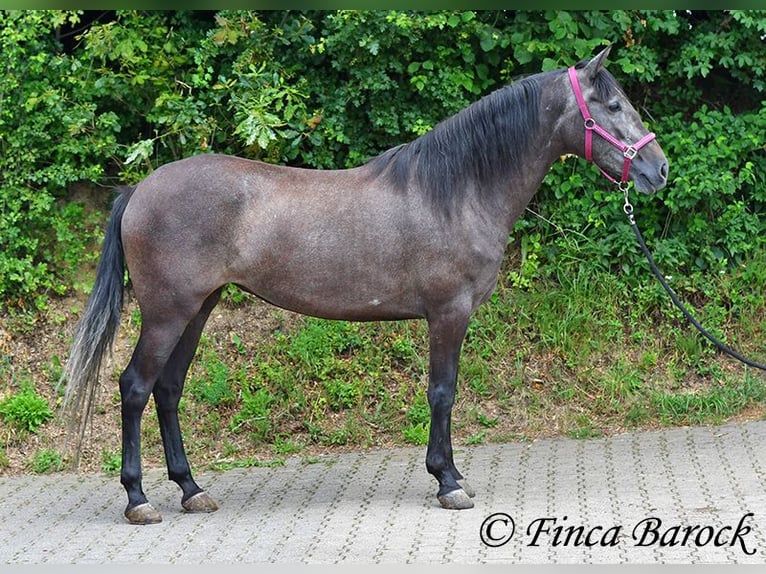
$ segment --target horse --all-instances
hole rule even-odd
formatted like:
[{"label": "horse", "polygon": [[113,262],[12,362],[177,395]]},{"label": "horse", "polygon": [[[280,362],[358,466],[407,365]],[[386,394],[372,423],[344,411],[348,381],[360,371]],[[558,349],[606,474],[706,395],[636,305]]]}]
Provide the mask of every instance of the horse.
[{"label": "horse", "polygon": [[75,332],[63,378],[67,382],[63,400],[80,446],[92,410],[102,357],[110,350],[119,324],[126,268],[142,317],[139,339],[119,380],[121,402],[122,460],[120,479],[129,500],[123,516],[132,524],[149,524],[163,520],[143,492],[140,447],[141,416],[151,394],[154,398],[169,477],[182,489],[181,507],[187,512],[213,512],[218,504],[193,478],[179,429],[178,408],[185,378],[207,319],[226,285],[233,284],[275,306],[309,316],[349,321],[426,320],[429,358],[427,398],[430,409],[430,428],[425,460],[427,471],[438,481],[437,501],[446,509],[471,509],[475,493],[453,462],[451,422],[461,348],[471,315],[493,294],[511,227],[524,211],[553,163],[563,156],[574,154],[594,162],[610,179],[649,195],[665,186],[669,168],[664,153],[605,64],[610,47],[572,67],[530,75],[489,93],[412,141],[390,149],[353,169],[319,170],[276,165],[222,154],[201,154],[164,164],[114,200],[93,288]]}]

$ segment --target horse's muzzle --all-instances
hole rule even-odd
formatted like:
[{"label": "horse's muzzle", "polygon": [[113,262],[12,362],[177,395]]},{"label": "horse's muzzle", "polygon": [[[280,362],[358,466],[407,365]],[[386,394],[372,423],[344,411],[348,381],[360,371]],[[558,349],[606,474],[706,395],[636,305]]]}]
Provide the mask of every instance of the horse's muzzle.
[{"label": "horse's muzzle", "polygon": [[637,173],[633,176],[634,185],[637,191],[647,194],[651,194],[658,191],[666,186],[669,170],[668,161],[664,158],[658,161],[635,162],[634,167]]}]

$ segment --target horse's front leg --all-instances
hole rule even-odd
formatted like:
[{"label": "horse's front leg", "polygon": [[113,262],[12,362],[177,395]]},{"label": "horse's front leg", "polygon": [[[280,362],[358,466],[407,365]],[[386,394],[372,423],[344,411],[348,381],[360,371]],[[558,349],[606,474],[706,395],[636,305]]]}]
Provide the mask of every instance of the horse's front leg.
[{"label": "horse's front leg", "polygon": [[428,399],[431,411],[431,425],[426,460],[427,471],[440,482],[437,497],[442,507],[450,509],[465,509],[474,507],[471,497],[475,494],[462,480],[462,476],[455,467],[451,441],[451,412],[455,397],[457,380],[459,356],[469,320],[468,313],[438,315],[429,319],[430,361]]}]

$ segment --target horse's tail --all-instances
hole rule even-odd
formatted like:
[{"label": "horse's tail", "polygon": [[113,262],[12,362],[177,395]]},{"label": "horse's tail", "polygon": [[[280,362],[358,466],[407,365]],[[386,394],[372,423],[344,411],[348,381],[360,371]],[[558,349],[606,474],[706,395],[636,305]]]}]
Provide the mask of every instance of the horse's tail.
[{"label": "horse's tail", "polygon": [[67,363],[59,383],[67,382],[63,398],[62,413],[69,425],[67,447],[72,447],[71,441],[74,437],[74,464],[78,466],[85,431],[92,417],[102,360],[107,351],[111,354],[113,343],[118,330],[123,300],[125,269],[125,264],[121,233],[122,216],[135,188],[129,187],[123,189],[114,201],[102,248],[94,285],[83,314],[76,328]]}]

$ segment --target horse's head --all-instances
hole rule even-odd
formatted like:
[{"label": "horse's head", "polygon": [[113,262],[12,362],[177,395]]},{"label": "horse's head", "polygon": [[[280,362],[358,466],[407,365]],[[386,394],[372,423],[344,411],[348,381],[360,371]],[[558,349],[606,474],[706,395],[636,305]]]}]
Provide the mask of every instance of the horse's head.
[{"label": "horse's head", "polygon": [[622,184],[633,181],[637,190],[646,193],[652,193],[664,187],[668,177],[668,162],[660,146],[644,125],[639,115],[615,79],[603,66],[610,51],[609,46],[589,61],[581,63],[569,70],[568,89],[569,97],[565,115],[573,121],[566,121],[566,138],[577,154],[595,163],[609,180]]}]

